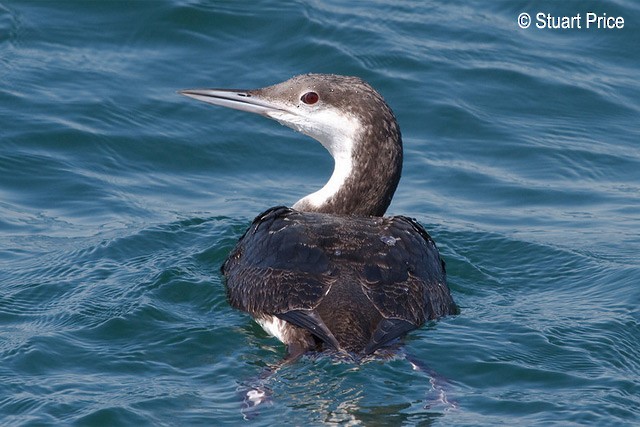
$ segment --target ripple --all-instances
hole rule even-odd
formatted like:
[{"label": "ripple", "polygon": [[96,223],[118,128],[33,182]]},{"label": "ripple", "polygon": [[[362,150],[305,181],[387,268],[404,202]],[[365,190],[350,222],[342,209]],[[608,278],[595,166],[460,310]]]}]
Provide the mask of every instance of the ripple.
[{"label": "ripple", "polygon": [[0,4],[0,78],[4,79],[11,74],[14,67],[14,59],[16,52],[21,46],[21,34],[24,30],[21,16],[17,11]]},{"label": "ripple", "polygon": [[[638,253],[640,158],[637,148],[638,83],[633,31],[550,32],[517,30],[518,6],[475,2],[342,3],[337,1],[250,5],[176,0],[162,3],[136,2],[126,9],[113,2],[0,5],[0,56],[2,137],[0,158],[0,416],[5,424],[242,424],[238,389],[285,356],[285,347],[228,304],[219,266],[254,216],[269,205],[290,203],[321,186],[332,165],[322,148],[276,124],[238,113],[189,104],[175,93],[176,89],[201,85],[258,87],[309,71],[359,75],[378,87],[395,111],[403,131],[405,158],[403,177],[389,213],[411,215],[429,227],[447,263],[448,280],[462,313],[411,332],[403,343],[408,359],[345,365],[320,355],[287,366],[267,380],[273,396],[252,421],[261,424],[384,423],[394,425],[633,424],[640,404]],[[607,12],[635,22],[640,9],[626,0],[608,3]],[[554,4],[557,13],[576,14],[575,4]],[[414,371],[412,363],[429,369]]]}]

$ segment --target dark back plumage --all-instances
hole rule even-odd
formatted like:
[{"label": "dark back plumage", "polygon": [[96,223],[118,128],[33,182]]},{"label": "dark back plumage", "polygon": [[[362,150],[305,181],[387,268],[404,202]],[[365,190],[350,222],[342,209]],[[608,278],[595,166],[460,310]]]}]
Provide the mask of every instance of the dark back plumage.
[{"label": "dark back plumage", "polygon": [[267,211],[257,217],[232,251],[221,269],[227,280],[228,297],[232,306],[248,312],[257,318],[266,315],[275,316],[296,326],[301,334],[311,335],[326,346],[357,353],[371,353],[403,334],[422,325],[425,321],[456,313],[457,309],[447,286],[445,269],[434,242],[421,225],[407,217],[362,217],[300,212],[284,207],[277,207]]}]

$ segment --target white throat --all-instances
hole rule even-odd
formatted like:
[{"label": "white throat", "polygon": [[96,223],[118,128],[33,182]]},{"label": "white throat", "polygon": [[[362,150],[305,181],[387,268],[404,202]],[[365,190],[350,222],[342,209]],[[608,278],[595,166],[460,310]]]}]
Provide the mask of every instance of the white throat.
[{"label": "white throat", "polygon": [[334,170],[329,180],[320,190],[308,195],[301,199],[293,205],[293,209],[305,210],[305,206],[309,205],[315,208],[322,206],[326,202],[334,195],[338,192],[352,172],[352,162],[351,153],[345,153],[345,155],[334,156]]},{"label": "white throat", "polygon": [[334,170],[328,182],[319,190],[302,198],[293,205],[294,209],[302,210],[318,208],[324,204],[339,191],[353,171],[353,152],[361,127],[360,121],[355,117],[331,108],[327,108],[310,112],[308,115],[294,115],[278,113],[268,115],[277,120],[282,124],[292,128],[317,140],[327,149],[334,159]]}]

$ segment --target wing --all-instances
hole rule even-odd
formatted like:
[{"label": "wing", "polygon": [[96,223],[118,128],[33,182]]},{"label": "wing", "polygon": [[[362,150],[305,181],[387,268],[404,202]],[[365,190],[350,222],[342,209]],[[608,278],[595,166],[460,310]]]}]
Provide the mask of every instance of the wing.
[{"label": "wing", "polygon": [[457,308],[453,302],[446,280],[445,264],[441,258],[434,242],[423,227],[414,220],[406,217],[398,216],[387,219],[388,223],[380,233],[378,240],[370,239],[374,248],[369,248],[370,255],[367,262],[363,265],[363,285],[366,293],[385,318],[403,319],[419,326],[426,320],[436,319],[445,315],[457,313]]},{"label": "wing", "polygon": [[329,290],[334,280],[330,267],[330,260],[320,247],[311,245],[304,231],[304,224],[296,220],[297,213],[286,207],[275,207],[257,217],[232,251],[222,267],[222,273],[226,276],[228,295],[231,305],[255,315],[267,313],[276,315],[295,310],[313,309],[319,301]]},{"label": "wing", "polygon": [[301,212],[278,206],[269,210],[257,217],[238,243],[223,266],[222,271],[227,279],[228,296],[231,305],[255,316],[273,315],[307,330],[336,349],[351,331],[341,331],[339,322],[332,318],[335,306],[350,311],[348,318],[361,319],[370,326],[360,328],[362,336],[347,338],[358,343],[359,351],[369,353],[422,324],[427,320],[458,312],[447,287],[444,266],[433,240],[417,222],[404,217],[353,217]]},{"label": "wing", "polygon": [[339,348],[338,342],[332,333],[314,310],[328,292],[335,281],[334,275],[330,267],[330,260],[321,248],[313,244],[305,230],[306,226],[304,221],[300,221],[300,214],[286,207],[275,207],[258,216],[247,230],[222,266],[222,272],[226,277],[227,292],[230,304],[234,307],[248,312],[254,316],[273,315],[292,324],[305,329],[335,349]]},{"label": "wing", "polygon": [[372,239],[374,250],[369,250],[371,255],[362,269],[362,285],[365,292],[384,319],[378,324],[365,350],[369,354],[391,341],[420,326],[427,320],[432,320],[444,316],[458,313],[458,309],[453,300],[446,282],[445,265],[433,240],[422,226],[414,220],[406,217],[398,216],[390,218],[381,232],[377,242]]}]

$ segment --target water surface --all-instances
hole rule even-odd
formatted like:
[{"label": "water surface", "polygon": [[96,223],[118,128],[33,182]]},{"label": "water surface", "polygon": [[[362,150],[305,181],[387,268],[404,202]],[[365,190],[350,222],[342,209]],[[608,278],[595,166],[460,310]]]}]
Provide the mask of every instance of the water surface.
[{"label": "water surface", "polygon": [[[309,357],[283,368],[265,382],[272,399],[251,414],[251,424],[450,425],[636,425],[640,420],[640,261],[640,83],[640,6],[634,1],[533,2],[513,1],[479,2],[217,2],[171,0],[154,2],[13,1],[0,3],[0,419],[3,425],[237,425],[244,420],[239,392],[284,355],[284,347],[227,304],[219,266],[255,215],[272,205],[289,204],[320,187],[331,173],[331,159],[319,144],[263,118],[197,103],[175,94],[178,89],[198,87],[261,87],[307,71],[359,75],[379,90],[394,109],[403,131],[405,154],[404,174],[389,213],[415,217],[431,232],[446,259],[450,286],[462,313],[419,329],[406,338],[403,352],[429,369],[416,372],[405,358],[355,366],[325,357]],[[520,12],[570,16],[590,12],[625,17],[624,29],[547,30],[517,26]]]}]

